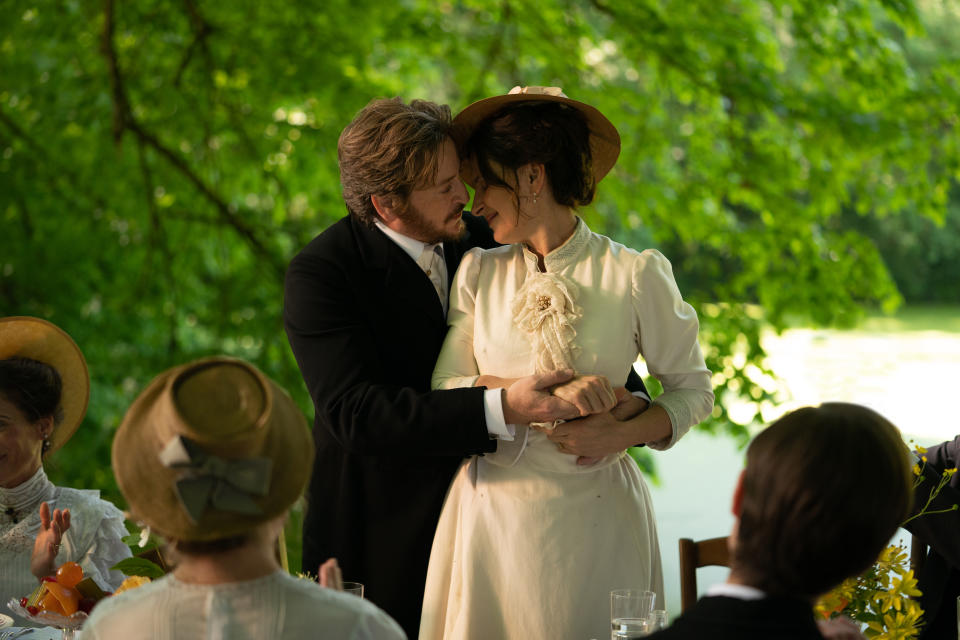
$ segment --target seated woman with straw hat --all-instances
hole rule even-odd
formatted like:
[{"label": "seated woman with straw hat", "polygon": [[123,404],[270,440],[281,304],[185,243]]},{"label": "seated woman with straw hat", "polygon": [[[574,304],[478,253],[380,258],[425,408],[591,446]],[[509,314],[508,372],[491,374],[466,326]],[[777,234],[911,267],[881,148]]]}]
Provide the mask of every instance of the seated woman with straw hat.
[{"label": "seated woman with straw hat", "polygon": [[305,420],[288,395],[249,363],[229,358],[209,358],[171,369],[157,377],[133,403],[118,430],[113,445],[113,470],[133,515],[170,541],[177,568],[162,579],[101,601],[84,627],[84,640],[147,638],[155,639],[228,638],[286,639],[319,637],[396,639],[405,637],[399,626],[385,613],[365,600],[291,576],[280,568],[275,554],[276,542],[289,508],[300,496],[309,477],[315,449]]},{"label": "seated woman with straw hat", "polygon": [[123,514],[115,506],[99,498],[99,492],[54,486],[45,474],[43,462],[69,440],[84,419],[89,395],[89,379],[84,356],[68,334],[45,320],[29,317],[0,317],[0,604],[4,609],[11,598],[18,599],[34,590],[40,578],[53,573],[65,562],[74,561],[105,590],[114,590],[125,576],[109,568],[131,553],[121,539],[128,534],[123,524]]}]

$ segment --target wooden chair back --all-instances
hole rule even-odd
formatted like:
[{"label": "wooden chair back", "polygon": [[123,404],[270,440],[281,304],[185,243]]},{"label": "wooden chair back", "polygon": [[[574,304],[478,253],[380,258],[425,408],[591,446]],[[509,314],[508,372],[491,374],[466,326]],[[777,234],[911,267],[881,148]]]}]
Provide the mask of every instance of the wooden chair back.
[{"label": "wooden chair back", "polygon": [[729,567],[729,553],[727,545],[727,536],[697,541],[687,538],[679,539],[681,596],[681,610],[685,611],[697,601],[696,569],[705,566],[716,566]]}]

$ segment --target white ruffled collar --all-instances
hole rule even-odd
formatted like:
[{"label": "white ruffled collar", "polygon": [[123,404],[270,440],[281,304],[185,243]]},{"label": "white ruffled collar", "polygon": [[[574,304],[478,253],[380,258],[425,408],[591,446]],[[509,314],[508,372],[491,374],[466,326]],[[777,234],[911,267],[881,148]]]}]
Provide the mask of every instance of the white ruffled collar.
[{"label": "white ruffled collar", "polygon": [[[560,271],[576,261],[582,251],[587,245],[592,233],[583,220],[577,216],[577,223],[573,233],[564,243],[544,256],[544,264],[547,272]],[[529,250],[525,245],[521,245],[525,263],[529,271],[539,271],[537,254]]]},{"label": "white ruffled collar", "polygon": [[0,512],[11,510],[17,513],[18,517],[22,519],[38,508],[41,501],[52,499],[56,487],[48,480],[42,465],[33,476],[16,487],[10,488],[0,487]]}]

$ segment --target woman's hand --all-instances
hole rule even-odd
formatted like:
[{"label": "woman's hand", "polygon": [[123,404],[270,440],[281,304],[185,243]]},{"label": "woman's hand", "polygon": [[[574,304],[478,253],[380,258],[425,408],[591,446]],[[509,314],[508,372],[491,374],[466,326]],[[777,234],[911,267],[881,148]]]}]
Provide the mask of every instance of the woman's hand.
[{"label": "woman's hand", "polygon": [[552,394],[574,405],[580,411],[580,416],[584,416],[609,411],[617,404],[617,399],[608,379],[604,376],[592,375],[578,376],[568,382],[553,387]]},{"label": "woman's hand", "polygon": [[338,565],[336,558],[329,558],[319,566],[318,573],[319,582],[321,586],[340,591],[343,590],[342,572]]},{"label": "woman's hand", "polygon": [[51,513],[48,502],[42,502],[39,511],[41,526],[36,538],[31,558],[31,573],[39,579],[54,574],[56,570],[55,560],[61,544],[62,536],[70,527],[70,509],[56,509]]}]

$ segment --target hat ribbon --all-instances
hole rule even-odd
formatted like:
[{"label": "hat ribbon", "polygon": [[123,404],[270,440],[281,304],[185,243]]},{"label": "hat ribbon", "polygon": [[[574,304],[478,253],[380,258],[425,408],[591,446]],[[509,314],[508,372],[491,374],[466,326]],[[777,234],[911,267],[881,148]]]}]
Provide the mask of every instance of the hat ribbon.
[{"label": "hat ribbon", "polygon": [[169,441],[158,456],[165,467],[183,470],[183,474],[175,481],[176,490],[181,504],[192,522],[196,524],[209,507],[221,511],[250,515],[259,515],[263,510],[254,502],[255,497],[265,496],[269,490],[272,468],[272,459],[260,457],[229,459],[206,453],[194,442],[182,436],[176,436]]},{"label": "hat ribbon", "polygon": [[561,87],[531,86],[519,86],[519,85],[512,88],[508,93],[508,95],[520,94],[535,95],[547,95],[555,97],[562,97],[567,98]]}]

